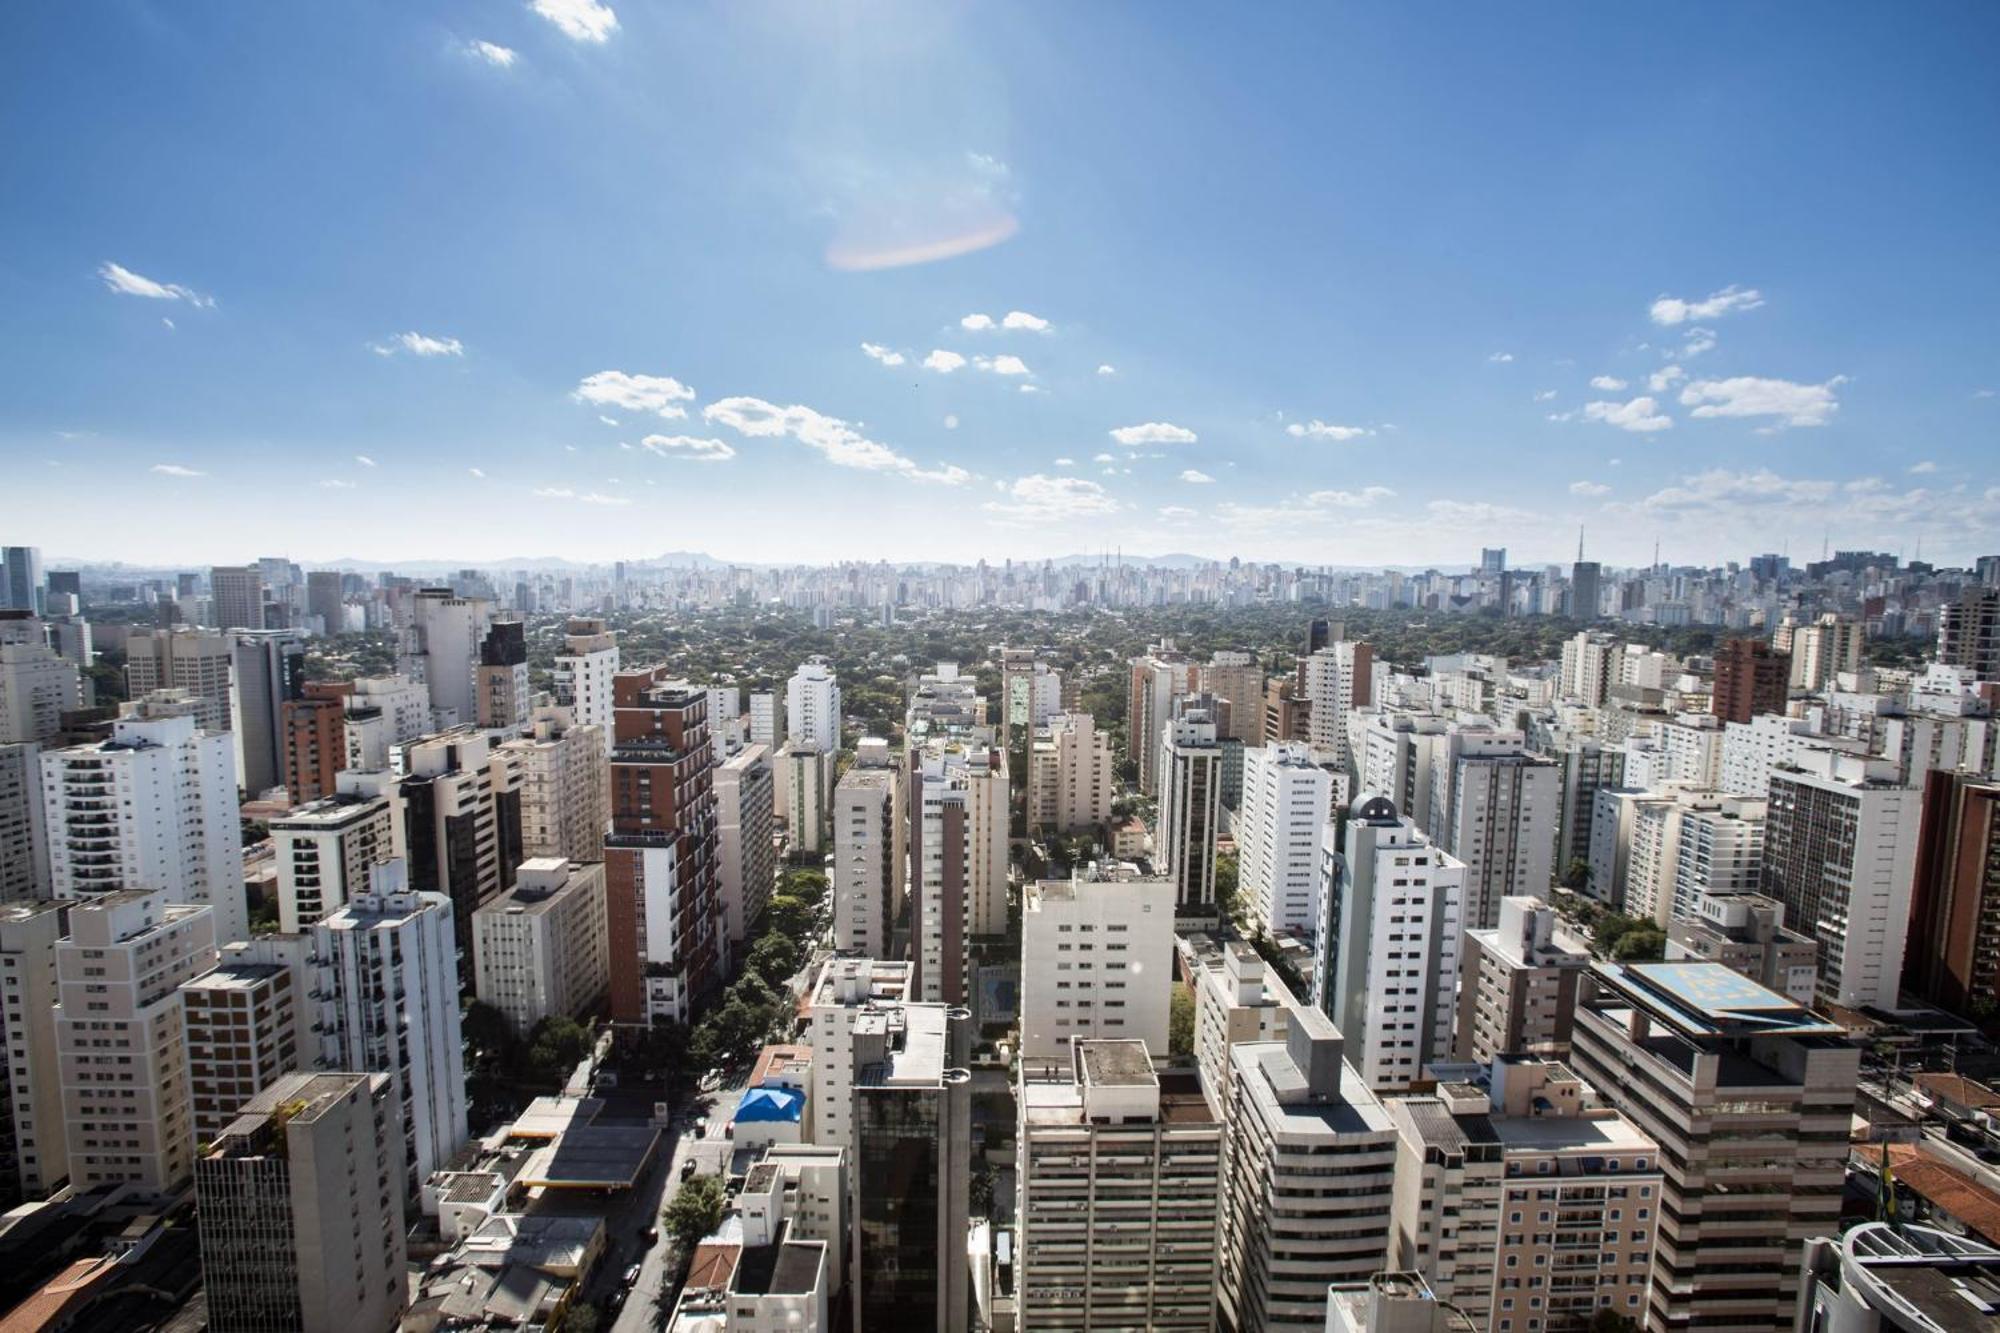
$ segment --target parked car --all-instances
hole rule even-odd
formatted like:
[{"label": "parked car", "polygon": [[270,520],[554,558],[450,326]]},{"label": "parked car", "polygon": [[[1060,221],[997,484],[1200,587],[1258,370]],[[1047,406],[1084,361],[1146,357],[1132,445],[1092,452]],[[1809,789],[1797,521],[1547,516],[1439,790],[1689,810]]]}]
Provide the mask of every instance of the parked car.
[{"label": "parked car", "polygon": [[635,1286],[638,1282],[642,1273],[642,1265],[637,1262],[628,1267],[622,1275],[621,1281],[622,1287],[629,1288]]},{"label": "parked car", "polygon": [[645,1242],[649,1247],[658,1243],[660,1234],[658,1226],[648,1226],[642,1234]]},{"label": "parked car", "polygon": [[695,1173],[697,1166],[695,1159],[690,1158],[683,1162],[679,1175],[680,1179],[685,1181]]}]

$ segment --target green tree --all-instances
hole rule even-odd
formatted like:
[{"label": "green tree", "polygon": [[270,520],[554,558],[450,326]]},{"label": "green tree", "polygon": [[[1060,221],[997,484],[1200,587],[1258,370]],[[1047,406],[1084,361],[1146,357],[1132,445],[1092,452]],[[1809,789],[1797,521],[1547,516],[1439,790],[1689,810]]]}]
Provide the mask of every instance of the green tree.
[{"label": "green tree", "polygon": [[1663,959],[1666,937],[1656,924],[1649,922],[1642,922],[1621,934],[1611,951],[1614,959],[1621,962],[1654,961]]},{"label": "green tree", "polygon": [[813,934],[816,918],[814,908],[798,897],[782,891],[769,898],[763,915],[761,933],[777,933],[795,940],[804,941]]},{"label": "green tree", "polygon": [[987,1217],[991,1215],[997,1183],[997,1173],[994,1167],[989,1163],[980,1167],[971,1180],[968,1198],[971,1215],[977,1217]]},{"label": "green tree", "polygon": [[569,1308],[560,1325],[561,1333],[596,1333],[601,1327],[601,1316],[597,1307],[586,1303],[579,1303]]},{"label": "green tree", "polygon": [[756,975],[774,991],[785,988],[792,976],[806,960],[805,946],[781,933],[769,932],[759,938],[752,947],[746,960],[746,975]]},{"label": "green tree", "polygon": [[1589,877],[1589,862],[1583,858],[1572,858],[1565,869],[1562,881],[1564,887],[1573,891],[1580,891],[1587,886]]},{"label": "green tree", "polygon": [[462,1039],[475,1064],[508,1064],[517,1040],[508,1021],[497,1008],[475,998],[467,1004],[462,1016]]},{"label": "green tree", "polygon": [[725,1195],[721,1181],[714,1176],[696,1175],[683,1183],[661,1214],[661,1227],[685,1250],[689,1250],[718,1228],[723,1218]]},{"label": "green tree", "polygon": [[1238,881],[1238,858],[1233,854],[1218,854],[1216,861],[1215,882],[1216,901],[1226,920],[1236,920],[1239,904]]},{"label": "green tree", "polygon": [[589,1054],[593,1046],[593,1036],[589,1030],[566,1016],[554,1015],[539,1021],[529,1035],[526,1061],[528,1075],[539,1083],[559,1083],[565,1080],[575,1065]]},{"label": "green tree", "polygon": [[1170,1008],[1169,1043],[1170,1056],[1178,1060],[1192,1057],[1194,1047],[1196,1004],[1193,996],[1186,986],[1174,984],[1171,991]]}]

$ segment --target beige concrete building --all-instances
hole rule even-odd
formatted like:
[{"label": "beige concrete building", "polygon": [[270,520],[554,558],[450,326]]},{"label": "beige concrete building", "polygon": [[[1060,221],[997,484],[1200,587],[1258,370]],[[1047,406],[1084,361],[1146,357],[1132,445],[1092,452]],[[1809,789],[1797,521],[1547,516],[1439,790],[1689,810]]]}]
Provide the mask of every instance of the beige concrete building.
[{"label": "beige concrete building", "polygon": [[1037,1072],[1024,1063],[1018,1091],[1016,1281],[1023,1330],[1210,1329],[1214,1327],[1215,1232],[1222,1129],[1187,1071],[1157,1070],[1143,1043],[1135,1040],[1077,1040],[1063,1062]]},{"label": "beige concrete building", "polygon": [[188,1052],[190,1102],[197,1142],[209,1142],[222,1133],[252,1098],[284,1076],[312,1066],[314,1053],[305,1043],[306,939],[298,935],[274,935],[226,945],[216,968],[180,984]]},{"label": "beige concrete building", "polygon": [[71,1184],[79,1190],[106,1183],[130,1183],[146,1191],[168,1192],[184,1186],[191,1174],[195,1141],[184,1016],[178,986],[214,966],[217,959],[213,914],[209,908],[171,903],[164,890],[110,893],[77,903],[70,910],[70,935],[55,948],[59,999],[55,1027]]},{"label": "beige concrete building", "polygon": [[891,766],[858,763],[843,775],[834,792],[832,881],[834,948],[864,956],[882,956],[890,952],[891,933],[898,909],[894,855],[897,849],[896,773]]},{"label": "beige concrete building", "polygon": [[198,700],[197,725],[202,731],[228,732],[232,724],[231,687],[233,652],[230,636],[206,630],[181,627],[135,630],[126,638],[126,697],[136,699],[160,690],[181,689]]},{"label": "beige concrete building", "polygon": [[841,956],[825,963],[810,992],[807,1013],[807,1031],[813,1048],[811,1110],[815,1143],[845,1149],[851,1156],[855,1150],[851,1115],[856,1071],[853,1061],[853,1030],[863,1016],[897,1007],[912,998],[913,964]]},{"label": "beige concrete building", "polygon": [[1053,715],[1035,734],[1029,753],[1027,806],[1030,828],[1065,835],[1091,831],[1110,823],[1117,788],[1109,737],[1097,729],[1090,713]]},{"label": "beige concrete building", "polygon": [[0,906],[0,1057],[5,1069],[4,1131],[0,1131],[0,1199],[11,1205],[51,1194],[68,1178],[69,1164],[56,1035],[58,993],[56,955],[63,928],[62,912],[54,902]]},{"label": "beige concrete building", "polygon": [[602,862],[575,863],[561,857],[539,857],[522,862],[513,888],[478,909],[473,916],[475,994],[505,1015],[517,1033],[524,1035],[544,1017],[581,1015],[605,995],[609,982],[609,946]]},{"label": "beige concrete building", "polygon": [[1589,944],[1561,929],[1553,909],[1537,897],[1507,897],[1501,901],[1499,923],[1493,930],[1466,930],[1461,966],[1453,1055],[1459,1061],[1488,1065],[1499,1055],[1527,1054],[1560,1059],[1568,1053],[1578,980],[1590,962]]},{"label": "beige concrete building", "polygon": [[1275,970],[1270,969],[1252,945],[1240,939],[1218,944],[1205,935],[1187,939],[1195,960],[1195,1051],[1203,1093],[1218,1118],[1230,1102],[1231,1050],[1248,1042],[1283,1042],[1288,1036],[1290,1014],[1299,1002]]},{"label": "beige concrete building", "polygon": [[748,941],[750,930],[761,916],[773,890],[776,870],[775,773],[768,746],[746,746],[716,767],[713,783],[716,810],[718,863],[717,885],[732,950]]},{"label": "beige concrete building", "polygon": [[198,1227],[209,1327],[215,1333],[261,1333],[281,1329],[309,1333],[384,1333],[397,1328],[408,1294],[397,1093],[394,1078],[382,1073],[290,1074],[251,1099],[194,1164]]},{"label": "beige concrete building", "polygon": [[1173,953],[1174,890],[1171,881],[1115,865],[1096,865],[1065,880],[1045,880],[1028,887],[1023,905],[1020,1054],[1024,1061],[1052,1061],[1067,1066],[1072,1042],[1091,1038],[1140,1040],[1156,1058],[1167,1058],[1171,976],[1163,961]]},{"label": "beige concrete building", "polygon": [[609,814],[609,762],[605,742],[595,726],[575,724],[567,709],[550,707],[535,710],[525,735],[500,743],[496,752],[512,757],[520,776],[521,849],[523,857],[554,857],[580,861],[601,861]]},{"label": "beige concrete building", "polygon": [[1228,703],[1228,724],[1221,732],[1222,738],[1239,740],[1248,748],[1265,744],[1264,730],[1265,676],[1255,654],[1239,651],[1217,650],[1200,669],[1199,686],[1202,691]]},{"label": "beige concrete building", "polygon": [[397,856],[399,830],[393,784],[385,774],[372,788],[365,784],[369,775],[344,772],[338,775],[336,795],[294,808],[268,825],[276,862],[280,932],[301,932],[367,889],[370,868]]}]

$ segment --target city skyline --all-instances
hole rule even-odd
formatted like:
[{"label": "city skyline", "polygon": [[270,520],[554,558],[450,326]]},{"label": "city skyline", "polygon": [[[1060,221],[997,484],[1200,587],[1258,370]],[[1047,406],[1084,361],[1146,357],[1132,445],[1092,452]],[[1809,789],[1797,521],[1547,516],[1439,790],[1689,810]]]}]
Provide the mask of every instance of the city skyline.
[{"label": "city skyline", "polygon": [[917,7],[647,11],[588,0],[207,18],[138,5],[15,15],[7,105],[44,131],[9,148],[22,206],[0,219],[15,388],[0,415],[0,461],[35,488],[11,538],[72,558],[202,565],[254,547],[313,563],[642,559],[670,550],[753,564],[1030,559],[1102,551],[1370,568],[1465,565],[1486,544],[1523,566],[1568,562],[1583,526],[1592,560],[1707,565],[1773,550],[1876,549],[1965,565],[2000,527],[1991,226],[1997,170],[1967,133],[2000,110],[1977,62],[2000,18],[1969,7],[1927,27],[1854,6],[1812,30],[1726,13],[1681,33],[1584,9],[1461,15],[1446,29],[1401,12],[1236,15],[1228,25],[1146,25],[1134,11]]}]

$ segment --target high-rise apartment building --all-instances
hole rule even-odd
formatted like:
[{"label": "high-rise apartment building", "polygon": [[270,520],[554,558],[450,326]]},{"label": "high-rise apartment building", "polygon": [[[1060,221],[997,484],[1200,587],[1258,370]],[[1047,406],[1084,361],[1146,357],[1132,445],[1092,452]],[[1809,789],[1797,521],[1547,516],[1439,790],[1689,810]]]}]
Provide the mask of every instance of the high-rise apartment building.
[{"label": "high-rise apartment building", "polygon": [[1795,627],[1791,638],[1789,688],[1815,693],[1827,688],[1839,674],[1856,670],[1866,663],[1866,626],[1861,622],[1828,611],[1809,624]]},{"label": "high-rise apartment building", "polygon": [[1321,959],[1314,972],[1315,1001],[1338,1027],[1367,1086],[1377,1090],[1404,1089],[1450,1051],[1456,982],[1465,923],[1463,901],[1466,867],[1434,845],[1383,796],[1360,798],[1347,820],[1339,856],[1331,855],[1336,826],[1326,825],[1323,843],[1325,904],[1316,934]]},{"label": "high-rise apartment building", "polygon": [[338,635],[346,631],[346,610],[344,605],[343,576],[340,571],[308,571],[306,585],[306,607],[308,615],[318,622],[318,633],[327,636]]},{"label": "high-rise apartment building", "polygon": [[422,1181],[447,1161],[468,1138],[465,1066],[460,1016],[458,948],[451,901],[442,894],[409,891],[404,864],[395,860],[372,868],[370,888],[311,927],[312,985],[311,1030],[319,1035],[318,1068],[391,1073],[402,1115],[400,1162],[405,1199],[415,1199]]},{"label": "high-rise apartment building", "polygon": [[718,886],[732,958],[739,944],[747,945],[750,930],[762,914],[773,889],[776,874],[775,831],[775,775],[769,751],[761,745],[744,747],[717,766],[714,777],[718,838]]},{"label": "high-rise apartment building", "polygon": [[188,1085],[193,1127],[197,1142],[210,1142],[232,1122],[246,1102],[283,1076],[311,1066],[318,1052],[306,1046],[307,939],[300,935],[273,935],[225,946],[215,967],[180,984],[188,1059]]},{"label": "high-rise apartment building", "polygon": [[1246,748],[1264,745],[1265,675],[1254,653],[1218,649],[1200,669],[1198,679],[1200,691],[1228,703],[1229,726],[1221,732],[1221,738],[1240,740]]},{"label": "high-rise apartment building", "polygon": [[1594,708],[1601,707],[1608,699],[1611,686],[1617,682],[1618,659],[1623,655],[1624,645],[1612,636],[1599,631],[1582,631],[1563,643],[1559,662],[1558,697]]},{"label": "high-rise apartment building", "polygon": [[1956,600],[1940,608],[1939,619],[1937,661],[1941,664],[1969,669],[1979,681],[2000,681],[2000,589],[1989,584],[1983,587],[1968,589]]},{"label": "high-rise apartment building", "polygon": [[1136,768],[1142,793],[1156,797],[1160,791],[1159,755],[1177,697],[1196,690],[1201,668],[1175,650],[1170,640],[1151,648],[1146,656],[1132,661],[1127,706],[1128,754]]},{"label": "high-rise apartment building", "polygon": [[48,842],[41,788],[40,764],[41,746],[31,743],[0,743],[0,904],[46,899],[52,892]]},{"label": "high-rise apartment building", "polygon": [[526,857],[556,857],[582,861],[602,860],[603,840],[609,817],[609,765],[603,740],[594,726],[574,724],[568,708],[539,708],[527,721],[525,734],[499,743],[495,752],[511,757],[520,775],[521,854]]},{"label": "high-rise apartment building", "polygon": [[1269,934],[1293,930],[1311,935],[1317,928],[1320,914],[1317,900],[1320,830],[1333,816],[1344,777],[1320,759],[1325,755],[1297,742],[1245,749],[1243,791],[1235,827],[1238,850],[1238,893],[1254,919]]},{"label": "high-rise apartment building", "polygon": [[1991,1006],[2000,1007],[2000,781],[1934,770],[1924,777],[1911,909],[1911,923],[1901,984],[1918,998],[1957,1013],[1977,1013]]},{"label": "high-rise apartment building", "polygon": [[1281,1042],[1288,1036],[1290,1015],[1300,1004],[1275,969],[1268,966],[1252,944],[1239,938],[1218,943],[1201,936],[1183,940],[1195,955],[1192,981],[1195,1006],[1194,1048],[1201,1089],[1217,1119],[1222,1119],[1231,1099],[1231,1050],[1246,1042]]},{"label": "high-rise apartment building", "polygon": [[184,1187],[191,1173],[195,1142],[184,1017],[178,986],[213,966],[217,958],[213,917],[209,908],[173,903],[164,891],[132,891],[102,895],[70,907],[69,936],[55,947],[59,1006],[53,1011],[70,1184],[81,1191],[101,1184],[130,1183],[145,1191],[165,1193]]},{"label": "high-rise apartment building", "polygon": [[1016,1281],[1025,1329],[1212,1329],[1214,1318],[1215,1230],[1222,1131],[1189,1072],[1157,1068],[1144,1043],[1134,1040],[1079,1040],[1054,1069],[1024,1069],[1018,1089]]},{"label": "high-rise apartment building", "polygon": [[293,630],[236,631],[230,635],[232,658],[231,699],[232,730],[237,752],[238,779],[249,799],[254,799],[283,783],[284,704],[304,697],[305,645],[303,635]]},{"label": "high-rise apartment building", "polygon": [[264,580],[261,567],[254,566],[212,567],[210,577],[212,612],[209,623],[216,629],[258,631],[265,628],[264,604],[265,600]]},{"label": "high-rise apartment building", "polygon": [[1664,1171],[1650,1286],[1641,1325],[1652,1333],[1683,1333],[1698,1329],[1784,1329],[1794,1323],[1804,1242],[1833,1231],[1840,1215],[1860,1054],[1843,1029],[1716,963],[1595,964],[1580,991],[1570,1060],[1577,1073],[1659,1146]]},{"label": "high-rise apartment building", "polygon": [[969,1011],[935,1004],[908,1004],[857,1014],[852,1027],[852,1107],[854,1253],[851,1272],[855,1328],[954,1331],[968,1327],[970,1316],[970,1264],[961,1261],[969,1223],[971,1108]]},{"label": "high-rise apartment building", "polygon": [[609,982],[609,951],[603,866],[598,863],[577,863],[561,857],[531,857],[521,864],[514,887],[475,911],[473,921],[474,994],[500,1012],[523,1038],[545,1017],[579,1018],[604,998]]},{"label": "high-rise apartment building", "polygon": [[524,627],[521,621],[496,621],[490,624],[479,645],[478,658],[472,669],[477,725],[488,730],[511,731],[526,725],[532,705]]},{"label": "high-rise apartment building", "polygon": [[796,745],[809,745],[828,755],[836,754],[841,748],[841,693],[831,664],[825,657],[812,657],[800,665],[786,683],[786,739]]},{"label": "high-rise apartment building", "polygon": [[1708,896],[1756,892],[1761,878],[1766,801],[1676,785],[1660,795],[1633,805],[1622,912],[1667,927],[1672,920],[1697,916],[1699,903]]},{"label": "high-rise apartment building", "polygon": [[363,677],[344,683],[346,689],[344,718],[346,753],[342,768],[369,771],[390,769],[395,748],[421,738],[433,730],[430,696],[425,685],[399,676]]},{"label": "high-rise apartment building", "polygon": [[1363,1281],[1388,1266],[1397,1145],[1395,1123],[1355,1069],[1343,1060],[1343,1036],[1322,1012],[1304,1005],[1293,1012],[1285,1041],[1241,1043],[1232,1049],[1231,1101],[1227,1112],[1219,1206],[1217,1295],[1226,1325],[1245,1333],[1274,1329],[1321,1330],[1325,1327],[1328,1283]]},{"label": "high-rise apartment building", "polygon": [[613,741],[613,680],[619,671],[620,657],[614,634],[609,632],[603,619],[572,616],[565,625],[564,651],[554,658],[553,683],[557,704],[570,708],[579,725],[601,727],[607,756]]},{"label": "high-rise apartment building", "polygon": [[718,860],[712,748],[707,729],[707,692],[654,667],[620,671],[614,679],[611,828],[604,847],[611,954],[610,1010],[614,1023],[648,1025],[661,1019],[687,1023],[722,977],[727,939],[726,922],[718,888]]},{"label": "high-rise apartment building", "polygon": [[5,1068],[4,1094],[0,1094],[0,1199],[10,1207],[53,1194],[68,1177],[70,1167],[56,1029],[59,999],[56,958],[64,927],[63,909],[55,903],[0,905],[0,1068]]},{"label": "high-rise apartment building", "polygon": [[1539,896],[1550,890],[1554,840],[1560,797],[1560,772],[1552,761],[1529,753],[1523,734],[1478,723],[1453,726],[1433,741],[1429,832],[1432,840],[1465,865],[1465,926],[1484,929],[1497,924],[1500,899],[1509,896]]},{"label": "high-rise apartment building", "polygon": [[1021,1058],[1067,1066],[1071,1044],[1087,1039],[1137,1039],[1162,1060],[1167,1057],[1171,980],[1162,963],[1173,951],[1174,891],[1171,881],[1111,867],[1095,866],[1066,880],[1043,880],[1026,889],[1022,912]]},{"label": "high-rise apartment building", "polygon": [[791,853],[818,856],[825,848],[836,755],[806,741],[787,741],[776,753],[774,780],[774,812],[787,826]]},{"label": "high-rise apartment building", "polygon": [[1314,748],[1333,752],[1337,766],[1345,772],[1356,768],[1349,728],[1351,711],[1368,708],[1372,700],[1373,649],[1370,644],[1342,639],[1312,653],[1304,662],[1304,688],[1310,706],[1309,737]]},{"label": "high-rise apartment building", "polygon": [[194,1180],[203,1282],[209,1326],[216,1333],[260,1333],[281,1328],[306,1333],[387,1333],[397,1327],[408,1299],[400,1124],[395,1079],[378,1073],[291,1073],[246,1102],[195,1162]]},{"label": "high-rise apartment building", "polygon": [[1824,751],[1801,756],[1802,768],[1775,770],[1770,783],[1760,891],[1783,905],[1786,924],[1818,944],[1819,994],[1824,1001],[1852,1008],[1896,1009],[1909,923],[1920,817],[1918,791],[1900,785],[1895,763]]},{"label": "high-rise apartment building", "polygon": [[1596,794],[1600,789],[1622,785],[1624,774],[1625,751],[1592,735],[1564,731],[1557,734],[1545,749],[1557,766],[1560,797],[1552,872],[1560,879],[1569,883],[1573,869],[1580,862],[1588,864]]},{"label": "high-rise apartment building", "polygon": [[916,961],[916,995],[923,1000],[957,1005],[969,1002],[970,980],[967,969],[972,937],[1006,931],[1007,845],[1009,826],[1009,781],[1006,750],[984,740],[932,737],[913,744],[908,753],[908,793],[904,806],[912,923],[912,954]]},{"label": "high-rise apartment building", "polygon": [[834,947],[838,952],[881,958],[890,952],[892,930],[899,908],[895,854],[897,846],[897,774],[889,762],[886,745],[871,746],[864,739],[856,764],[843,775],[834,791],[831,881]]},{"label": "high-rise apartment building", "polygon": [[472,726],[463,726],[401,748],[403,778],[396,791],[402,820],[401,854],[408,859],[408,881],[413,892],[442,894],[451,901],[461,953],[471,954],[471,914],[512,885],[523,854],[521,806],[522,771],[519,759]]},{"label": "high-rise apartment building", "polygon": [[912,999],[913,966],[910,962],[839,956],[825,962],[807,994],[806,1033],[812,1047],[812,1088],[809,1104],[812,1109],[814,1142],[853,1154],[854,1027],[863,1017],[898,1007]]},{"label": "high-rise apartment building", "polygon": [[456,596],[450,588],[423,588],[403,604],[399,625],[400,639],[398,674],[426,686],[440,725],[475,725],[479,716],[473,673],[492,622],[492,603],[485,598]]},{"label": "high-rise apartment building", "polygon": [[1215,911],[1215,860],[1220,821],[1222,750],[1213,716],[1206,708],[1190,706],[1179,700],[1159,736],[1157,766],[1160,793],[1155,841],[1160,870],[1176,884],[1176,914],[1191,916],[1209,915]]},{"label": "high-rise apartment building", "polygon": [[1511,897],[1502,900],[1499,923],[1491,930],[1472,929],[1465,931],[1453,1052],[1455,1061],[1487,1065],[1501,1055],[1525,1055],[1553,1059],[1565,1058],[1569,1049],[1578,981],[1590,963],[1589,943],[1561,929],[1553,909],[1540,899]]},{"label": "high-rise apartment building", "polygon": [[369,887],[369,868],[396,856],[400,829],[393,780],[385,774],[342,773],[333,796],[296,807],[267,825],[276,861],[280,931],[288,934],[301,932]]},{"label": "high-rise apartment building", "polygon": [[0,548],[0,609],[18,610],[33,616],[46,614],[46,594],[40,548],[8,545]]},{"label": "high-rise apartment building", "polygon": [[171,902],[213,907],[213,933],[227,941],[248,937],[248,909],[244,889],[234,759],[229,735],[197,731],[193,717],[118,718],[109,739],[41,753],[41,788],[54,894],[61,898],[83,898],[128,890],[161,890]]},{"label": "high-rise apartment building", "polygon": [[125,671],[127,696],[135,700],[162,689],[180,689],[201,702],[197,725],[208,732],[227,732],[232,725],[231,681],[234,652],[230,635],[185,627],[134,630],[127,638]]},{"label": "high-rise apartment building", "polygon": [[1065,835],[1086,832],[1109,824],[1117,790],[1109,736],[1098,730],[1090,713],[1058,713],[1036,728],[1030,747],[1027,786],[1027,818],[1032,829]]},{"label": "high-rise apartment building", "polygon": [[775,752],[785,739],[781,705],[781,700],[773,691],[751,692],[748,697],[749,742],[768,746]]},{"label": "high-rise apartment building", "polygon": [[303,697],[282,703],[279,741],[280,763],[279,780],[293,805],[305,804],[334,794],[337,774],[348,765],[345,715],[347,686],[343,683],[307,682]]},{"label": "high-rise apartment building", "polygon": [[1778,652],[1760,638],[1742,637],[1726,640],[1716,653],[1711,710],[1716,718],[1746,724],[1758,713],[1784,713],[1787,704],[1791,665],[1788,654]]},{"label": "high-rise apartment building", "polygon": [[31,744],[50,740],[60,732],[63,712],[82,707],[82,684],[78,667],[49,648],[43,629],[43,622],[22,611],[0,611],[0,745]]}]

